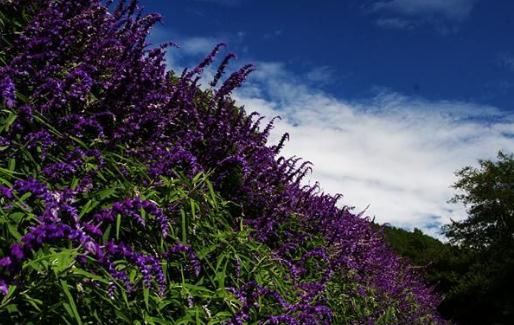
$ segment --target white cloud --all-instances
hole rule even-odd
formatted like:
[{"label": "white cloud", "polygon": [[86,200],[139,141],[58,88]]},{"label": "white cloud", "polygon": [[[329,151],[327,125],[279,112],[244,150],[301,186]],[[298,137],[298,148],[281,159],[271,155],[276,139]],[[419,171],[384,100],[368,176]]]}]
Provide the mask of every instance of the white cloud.
[{"label": "white cloud", "polygon": [[227,6],[235,6],[240,4],[244,1],[242,0],[194,0],[192,1],[201,2],[208,2],[222,5]]},{"label": "white cloud", "polygon": [[220,43],[217,39],[209,37],[193,37],[189,38],[181,39],[175,42],[179,48],[172,48],[167,51],[166,60],[168,65],[176,71],[180,72],[187,66],[184,66],[185,61],[195,60],[195,63],[198,63],[211,52],[218,43]]},{"label": "white cloud", "polygon": [[275,39],[281,36],[282,36],[283,32],[282,30],[274,30],[274,31],[266,33],[263,36],[263,38],[268,40],[273,39]]},{"label": "white cloud", "polygon": [[328,66],[320,66],[314,68],[307,72],[305,76],[309,81],[317,83],[325,84],[330,82],[334,80],[335,78],[335,70]]},{"label": "white cloud", "polygon": [[387,11],[403,15],[410,16],[441,15],[452,20],[460,20],[466,18],[470,13],[477,0],[394,0],[390,1],[381,1],[374,4],[373,9],[380,11]]},{"label": "white cloud", "polygon": [[413,27],[413,23],[407,20],[398,18],[381,18],[376,20],[377,27],[378,26],[383,28],[394,29],[409,29]]},{"label": "white cloud", "polygon": [[508,53],[504,53],[499,56],[500,64],[505,67],[513,71],[514,71],[514,55],[512,55]]},{"label": "white cloud", "polygon": [[168,67],[179,73],[185,68],[194,66],[199,63],[220,43],[224,43],[228,45],[240,45],[246,34],[243,30],[236,33],[212,36],[197,36],[183,37],[185,35],[177,34],[161,25],[157,25],[152,28],[148,38],[153,47],[166,42],[173,42],[176,46],[167,49],[165,58]]},{"label": "white cloud", "polygon": [[209,54],[212,50],[219,42],[215,38],[207,37],[190,37],[192,38],[179,39],[176,43],[179,48],[174,48],[169,50],[166,54],[166,59],[168,66],[172,67],[174,70],[179,72],[185,68],[184,64],[184,60],[186,57],[189,61],[192,58],[198,62]]},{"label": "white cloud", "polygon": [[[276,122],[270,138],[270,144],[276,144],[284,132],[290,133],[291,137],[282,154],[286,156],[298,155],[314,163],[310,182],[319,181],[323,190],[333,194],[340,193],[344,194],[343,204],[356,207],[357,212],[369,207],[366,214],[376,218],[377,222],[388,223],[408,228],[418,227],[433,235],[438,235],[438,225],[448,223],[451,219],[458,220],[465,216],[464,208],[446,202],[455,194],[451,186],[455,181],[454,171],[468,165],[476,165],[478,158],[494,158],[499,149],[514,152],[514,115],[509,116],[493,107],[453,101],[431,101],[421,98],[408,97],[389,91],[382,91],[367,100],[352,101],[336,98],[314,87],[307,73],[300,75],[290,73],[284,64],[276,62],[257,62],[257,69],[243,87],[235,93],[236,100],[250,111],[256,110],[269,118],[279,115],[284,119]],[[191,56],[207,54],[217,42],[210,38],[194,38],[181,41],[182,49],[171,49],[175,52],[185,51],[184,56],[176,57],[179,65],[194,61]],[[208,84],[213,74],[214,65],[205,71],[201,84]],[[313,74],[324,75],[323,68]]]},{"label": "white cloud", "polygon": [[186,55],[206,55],[215,47],[218,42],[214,38],[198,37],[192,37],[194,38],[189,38],[179,42],[179,45]]},{"label": "white cloud", "polygon": [[166,54],[166,62],[168,66],[177,71],[178,71],[184,68],[184,61],[189,61],[193,60],[197,62],[204,57],[219,43],[218,38],[210,37],[183,37],[172,32],[162,25],[155,25],[151,30],[148,39],[153,46],[157,46],[163,43],[172,42],[178,47],[168,48]]},{"label": "white cloud", "polygon": [[325,191],[332,193],[342,193],[344,197],[343,203],[355,207],[358,212],[370,204],[367,214],[376,217],[377,222],[387,222],[408,228],[419,227],[435,236],[438,230],[433,224],[449,223],[451,217],[456,221],[464,216],[463,207],[447,203],[454,193],[450,186],[455,182],[454,172],[462,167],[476,164],[478,158],[494,158],[498,150],[514,151],[514,119],[494,108],[461,102],[443,101],[430,101],[420,98],[410,98],[394,93],[381,93],[366,101],[347,101],[336,98],[300,83],[278,63],[262,63],[257,65],[258,70],[245,87],[236,93],[237,100],[249,110],[257,110],[269,118],[279,114],[283,119],[277,122],[270,141],[275,144],[284,132],[290,133],[291,141],[286,145],[283,155],[298,155],[314,163],[314,170],[310,181],[318,180]]}]

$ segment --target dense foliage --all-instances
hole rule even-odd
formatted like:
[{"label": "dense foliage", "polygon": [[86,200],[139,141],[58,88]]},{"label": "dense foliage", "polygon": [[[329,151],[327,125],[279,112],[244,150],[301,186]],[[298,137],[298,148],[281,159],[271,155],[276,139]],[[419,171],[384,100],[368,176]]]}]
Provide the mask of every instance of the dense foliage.
[{"label": "dense foliage", "polygon": [[458,282],[462,273],[468,270],[469,263],[469,257],[464,249],[463,250],[425,234],[420,230],[415,228],[412,232],[399,228],[389,226],[385,226],[384,231],[387,242],[398,255],[407,259],[410,264],[422,271],[423,276],[432,287],[445,296]]},{"label": "dense foliage", "polygon": [[457,172],[458,180],[454,186],[458,192],[452,201],[462,203],[467,206],[468,217],[460,221],[447,225],[443,229],[450,242],[445,243],[424,234],[416,228],[413,232],[387,226],[383,229],[388,243],[397,254],[406,258],[413,265],[423,270],[424,277],[441,295],[443,299],[438,307],[443,316],[460,324],[514,324],[514,243],[514,156],[500,152],[496,161],[488,160],[480,161],[480,168],[466,167]]},{"label": "dense foliage", "polygon": [[83,0],[5,0],[0,3],[0,319],[7,323],[97,323],[214,324],[218,323],[313,324],[335,323],[418,324],[442,323],[435,310],[438,301],[415,272],[385,245],[382,234],[368,221],[337,205],[339,197],[320,193],[317,186],[302,186],[301,179],[310,171],[309,163],[278,155],[288,135],[275,145],[266,144],[272,123],[260,128],[260,117],[237,106],[229,95],[253,69],[250,64],[230,75],[217,86],[232,55],[225,56],[208,90],[201,91],[198,85],[202,71],[215,60],[221,44],[195,68],[178,74],[166,70],[164,59],[166,44],[152,49],[145,41],[149,30],[159,19],[159,15],[141,15],[135,1],[128,4]]},{"label": "dense foliage", "polygon": [[468,217],[461,221],[453,223],[445,227],[444,232],[451,242],[469,255],[468,269],[462,273],[456,286],[449,292],[449,296],[441,306],[441,310],[464,324],[514,324],[514,162],[514,156],[499,152],[497,161],[487,160],[481,160],[478,168],[466,167],[457,172],[458,180],[454,186],[459,192],[452,200],[463,203],[467,207]]},{"label": "dense foliage", "polygon": [[[385,238],[392,249],[400,256],[404,257],[410,264],[419,269],[428,284],[436,290],[441,296],[442,300],[438,308],[445,319],[450,319],[457,320],[459,314],[466,314],[470,313],[469,309],[467,304],[456,304],[454,297],[455,289],[459,287],[464,281],[464,276],[469,270],[470,265],[473,263],[473,256],[468,250],[441,241],[425,234],[421,230],[417,229],[410,231],[385,225],[384,228]],[[459,324],[467,324],[461,319],[459,319]]]}]

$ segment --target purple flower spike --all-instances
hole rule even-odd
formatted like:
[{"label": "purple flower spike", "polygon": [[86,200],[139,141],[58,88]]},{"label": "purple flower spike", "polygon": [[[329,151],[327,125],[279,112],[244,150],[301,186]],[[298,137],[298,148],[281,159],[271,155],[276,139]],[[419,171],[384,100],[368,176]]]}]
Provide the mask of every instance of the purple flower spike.
[{"label": "purple flower spike", "polygon": [[6,75],[1,79],[0,80],[0,94],[3,98],[4,103],[6,107],[10,108],[14,107],[15,103],[15,86],[11,78],[7,75]]},{"label": "purple flower spike", "polygon": [[93,80],[88,73],[83,70],[79,68],[77,68],[68,75],[67,80],[68,84],[70,84],[69,89],[69,93],[70,97],[78,99],[84,101],[87,94],[90,90],[93,84]]},{"label": "purple flower spike", "polygon": [[0,261],[0,267],[4,267],[2,268],[9,267],[12,263],[12,261],[10,257],[8,256],[1,258]]},{"label": "purple flower spike", "polygon": [[[436,310],[438,299],[414,272],[388,248],[382,235],[371,222],[338,203],[340,196],[322,193],[318,185],[302,185],[311,167],[299,158],[278,156],[290,135],[286,134],[274,145],[267,144],[274,121],[261,126],[262,115],[244,110],[230,95],[253,71],[253,65],[246,65],[222,80],[234,55],[229,53],[220,63],[209,88],[204,90],[197,86],[200,76],[214,61],[223,45],[219,45],[197,66],[181,75],[169,70],[166,61],[165,46],[150,46],[147,37],[153,25],[161,18],[157,15],[145,15],[137,9],[137,0],[119,2],[118,8],[108,8],[113,1],[2,1],[10,17],[29,17],[20,25],[6,28],[8,42],[0,41],[5,53],[0,71],[0,108],[16,109],[16,120],[0,137],[0,162],[16,159],[16,172],[36,177],[16,180],[12,186],[0,185],[0,202],[8,213],[20,208],[13,199],[30,192],[22,207],[30,209],[37,218],[24,218],[21,226],[27,226],[19,243],[5,243],[0,260],[0,292],[5,295],[10,284],[24,284],[23,263],[44,246],[77,248],[83,268],[104,269],[129,292],[151,285],[160,295],[166,292],[166,278],[161,265],[162,259],[175,258],[186,263],[191,274],[197,277],[205,271],[191,246],[176,244],[163,253],[159,240],[169,246],[173,211],[138,197],[120,197],[122,190],[102,202],[103,209],[83,210],[85,202],[93,200],[117,175],[112,165],[143,193],[160,192],[166,178],[179,183],[183,177],[197,180],[196,175],[204,171],[223,203],[215,206],[215,200],[202,199],[200,213],[227,212],[231,226],[236,229],[241,223],[252,228],[252,238],[272,250],[273,261],[282,265],[291,284],[291,299],[251,281],[231,291],[240,301],[241,307],[228,323],[237,324],[253,321],[268,323],[328,324],[331,320],[330,297],[326,297],[326,284],[338,277],[355,282],[341,296],[374,295],[373,314],[354,321],[359,324],[374,323],[392,306],[405,324],[441,323]],[[132,221],[123,225],[123,238],[131,243],[101,241],[104,232],[116,219],[117,214]],[[236,260],[229,270],[238,280],[232,286],[237,286],[249,276]],[[261,315],[260,300],[274,305],[276,315]],[[137,269],[144,283],[131,283],[128,273]],[[205,185],[191,186],[194,199],[204,194]],[[113,298],[117,293],[113,284],[105,288]],[[316,280],[305,281],[306,273],[315,273]],[[182,204],[163,200],[162,205]],[[312,246],[321,241],[328,246]],[[191,306],[199,303],[190,297]],[[115,154],[127,159],[117,161]]]},{"label": "purple flower spike", "polygon": [[25,256],[25,254],[23,250],[22,245],[18,244],[13,244],[15,245],[11,246],[11,256],[13,256],[17,261],[21,261],[24,260]]},{"label": "purple flower spike", "polygon": [[0,279],[0,294],[5,295],[3,296],[7,295],[7,294],[9,290],[9,288],[6,282],[5,281]]},{"label": "purple flower spike", "polygon": [[0,185],[0,195],[8,199],[13,199],[12,190],[2,185]]},{"label": "purple flower spike", "polygon": [[174,246],[169,249],[166,255],[167,258],[171,258],[172,255],[176,253],[185,253],[189,261],[191,267],[195,276],[198,277],[201,272],[201,264],[196,254],[192,248],[190,246],[182,244],[175,244]]},{"label": "purple flower spike", "polygon": [[279,315],[277,316],[272,316],[269,318],[268,319],[268,324],[283,324],[294,325],[298,325],[299,323],[295,318],[289,315]]}]

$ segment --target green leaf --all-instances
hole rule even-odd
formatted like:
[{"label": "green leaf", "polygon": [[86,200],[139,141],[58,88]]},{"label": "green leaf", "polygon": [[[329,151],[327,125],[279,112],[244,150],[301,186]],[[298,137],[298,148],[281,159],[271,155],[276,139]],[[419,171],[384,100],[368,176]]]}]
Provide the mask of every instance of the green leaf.
[{"label": "green leaf", "polygon": [[101,190],[97,194],[97,196],[100,200],[104,200],[109,198],[113,196],[117,192],[118,188],[116,187],[112,187]]},{"label": "green leaf", "polygon": [[98,275],[96,275],[80,268],[73,268],[73,269],[72,273],[76,275],[80,275],[93,280],[101,282],[106,284],[110,282],[103,277]]},{"label": "green leaf", "polygon": [[105,243],[107,242],[110,236],[111,231],[112,227],[112,226],[113,225],[109,224],[103,234],[102,238],[102,242]]},{"label": "green leaf", "polygon": [[17,203],[20,203],[18,204],[22,203],[33,194],[29,192],[28,192],[24,194],[19,198]]},{"label": "green leaf", "polygon": [[0,309],[3,308],[10,302],[13,295],[16,290],[16,285],[9,285],[8,293],[2,298],[0,305]]},{"label": "green leaf", "polygon": [[79,217],[81,218],[85,215],[93,210],[99,203],[99,202],[93,199],[90,200],[86,202],[88,203],[84,204],[84,205],[80,212]]},{"label": "green leaf", "polygon": [[8,131],[11,125],[13,124],[17,117],[17,114],[8,110],[3,110],[3,112],[7,112],[8,115],[5,119],[0,127],[0,132],[7,131]]},{"label": "green leaf", "polygon": [[121,214],[117,214],[116,219],[116,228],[115,235],[117,240],[119,240],[119,236],[121,224]]},{"label": "green leaf", "polygon": [[146,309],[148,311],[150,310],[149,305],[149,288],[145,287],[143,289],[143,297]]},{"label": "green leaf", "polygon": [[22,235],[18,232],[17,227],[17,225],[10,223],[9,223],[7,227],[8,227],[8,230],[11,235],[12,236],[13,236],[16,241],[19,241]]},{"label": "green leaf", "polygon": [[180,211],[181,215],[181,220],[182,238],[182,242],[185,243],[187,242],[187,231],[186,216],[185,212],[182,208]]},{"label": "green leaf", "polygon": [[211,196],[211,205],[215,207],[218,207],[218,204],[216,195],[213,187],[211,182],[207,181],[206,182],[206,183],[208,187],[210,196]]},{"label": "green leaf", "polygon": [[14,158],[10,158],[12,159],[9,159],[8,166],[9,171],[13,172],[14,171],[16,166],[16,162]]},{"label": "green leaf", "polygon": [[81,325],[82,323],[80,316],[73,298],[68,288],[68,283],[64,280],[60,280],[61,286],[63,290],[63,291],[67,298],[69,303],[69,308],[67,308],[65,303],[64,305],[71,317],[73,317],[77,323],[77,324]]}]

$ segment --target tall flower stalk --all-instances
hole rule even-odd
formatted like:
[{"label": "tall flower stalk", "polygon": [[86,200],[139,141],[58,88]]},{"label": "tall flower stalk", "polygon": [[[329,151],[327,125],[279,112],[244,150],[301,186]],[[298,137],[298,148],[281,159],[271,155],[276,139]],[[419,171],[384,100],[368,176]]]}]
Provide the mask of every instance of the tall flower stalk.
[{"label": "tall flower stalk", "polygon": [[[157,14],[144,15],[136,2],[119,1],[115,7],[110,1],[13,0],[1,3],[1,17],[12,17],[11,27],[5,29],[7,43],[0,54],[0,88],[2,119],[0,161],[9,174],[2,179],[0,205],[4,216],[20,213],[28,217],[20,221],[14,235],[9,235],[9,245],[2,244],[0,263],[0,295],[7,297],[12,289],[26,286],[24,267],[49,246],[72,249],[76,261],[90,274],[109,274],[108,297],[115,295],[118,286],[134,296],[143,291],[145,305],[149,308],[148,289],[162,297],[193,291],[192,283],[173,288],[171,278],[219,285],[220,291],[232,295],[213,307],[203,306],[202,311],[214,318],[210,308],[226,309],[230,316],[227,322],[237,324],[256,319],[266,324],[311,324],[336,323],[345,317],[357,323],[368,322],[407,324],[441,322],[435,310],[438,300],[409,267],[386,247],[381,233],[371,222],[338,203],[341,197],[319,192],[317,185],[304,187],[301,181],[311,170],[310,162],[279,155],[288,135],[275,145],[266,145],[273,121],[261,128],[259,113],[248,113],[229,96],[255,68],[247,64],[222,80],[232,54],[223,59],[208,90],[200,90],[202,72],[214,62],[223,45],[219,45],[197,66],[178,75],[165,64],[166,46],[150,47],[146,39],[151,27],[161,19]],[[207,234],[227,246],[217,232],[198,226],[214,207],[205,208],[206,200],[182,202],[161,189],[176,179],[194,183],[198,176],[207,174],[213,184],[205,192],[229,202],[227,222],[234,233],[251,227],[251,239],[265,247],[276,268],[283,270],[284,286],[269,287],[251,278],[251,268],[246,270],[239,259],[214,265],[206,258],[212,254],[224,255],[216,246],[208,247],[200,239]],[[367,295],[375,302],[364,311],[344,309],[334,300],[350,296],[342,304]],[[209,272],[220,272],[220,265],[234,273],[232,287],[224,286],[225,275],[211,276]],[[265,315],[258,314],[262,300],[274,308]],[[185,192],[196,193],[196,185],[184,185]],[[194,310],[195,300],[187,295],[187,307]]]}]

